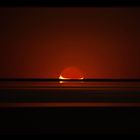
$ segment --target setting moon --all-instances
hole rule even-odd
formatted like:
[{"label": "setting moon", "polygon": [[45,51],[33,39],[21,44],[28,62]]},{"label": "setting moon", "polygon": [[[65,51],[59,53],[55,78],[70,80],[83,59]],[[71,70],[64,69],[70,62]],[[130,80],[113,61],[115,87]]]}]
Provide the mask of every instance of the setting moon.
[{"label": "setting moon", "polygon": [[61,79],[66,80],[64,79],[68,80],[72,80],[73,79],[78,80],[82,79],[80,80],[84,79],[84,76],[80,69],[79,69],[75,67],[67,67],[69,68],[65,68],[61,73],[59,77],[59,79]]}]

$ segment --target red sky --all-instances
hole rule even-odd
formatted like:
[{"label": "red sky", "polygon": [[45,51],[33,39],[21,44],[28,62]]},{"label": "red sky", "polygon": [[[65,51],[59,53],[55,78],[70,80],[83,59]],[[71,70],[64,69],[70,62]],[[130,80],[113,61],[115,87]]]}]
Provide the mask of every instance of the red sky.
[{"label": "red sky", "polygon": [[0,8],[0,78],[16,78],[20,77],[27,78],[58,78],[63,69],[73,66],[78,68],[84,72],[85,78],[140,78],[140,38],[140,8],[75,8],[31,8],[27,8]]}]

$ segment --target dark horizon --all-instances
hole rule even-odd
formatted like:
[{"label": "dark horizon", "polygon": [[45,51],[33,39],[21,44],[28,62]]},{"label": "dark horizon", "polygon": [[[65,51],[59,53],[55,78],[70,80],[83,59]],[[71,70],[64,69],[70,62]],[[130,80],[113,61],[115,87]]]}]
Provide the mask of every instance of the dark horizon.
[{"label": "dark horizon", "polygon": [[48,82],[63,81],[68,81],[72,82],[73,81],[77,81],[81,82],[79,81],[90,82],[140,82],[140,79],[136,78],[131,79],[129,78],[121,78],[123,79],[118,78],[114,79],[116,78],[103,78],[105,79],[101,78],[96,79],[98,78],[93,78],[77,79],[67,79],[51,78],[0,78],[0,82]]}]

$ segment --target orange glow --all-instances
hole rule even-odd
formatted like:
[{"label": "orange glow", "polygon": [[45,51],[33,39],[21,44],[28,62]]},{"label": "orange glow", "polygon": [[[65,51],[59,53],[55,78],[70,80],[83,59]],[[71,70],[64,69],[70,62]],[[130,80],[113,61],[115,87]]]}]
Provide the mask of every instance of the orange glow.
[{"label": "orange glow", "polygon": [[82,79],[80,80],[84,79],[83,73],[78,69],[74,67],[69,67],[65,69],[64,69],[61,74],[60,73],[59,79],[77,79],[79,80]]}]

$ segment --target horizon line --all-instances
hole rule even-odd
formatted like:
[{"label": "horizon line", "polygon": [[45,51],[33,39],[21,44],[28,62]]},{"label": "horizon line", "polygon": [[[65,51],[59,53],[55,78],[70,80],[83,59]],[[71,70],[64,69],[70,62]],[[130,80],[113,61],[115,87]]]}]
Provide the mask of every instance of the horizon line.
[{"label": "horizon line", "polygon": [[72,81],[70,82],[74,81],[78,81],[91,82],[140,82],[140,79],[138,78],[94,78],[78,79],[67,79],[51,78],[0,78],[0,82],[53,82],[57,81],[55,82],[59,81],[57,82],[62,81]]}]

